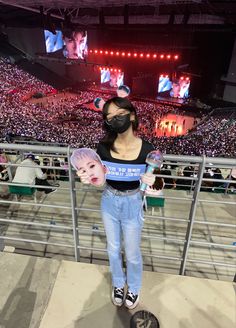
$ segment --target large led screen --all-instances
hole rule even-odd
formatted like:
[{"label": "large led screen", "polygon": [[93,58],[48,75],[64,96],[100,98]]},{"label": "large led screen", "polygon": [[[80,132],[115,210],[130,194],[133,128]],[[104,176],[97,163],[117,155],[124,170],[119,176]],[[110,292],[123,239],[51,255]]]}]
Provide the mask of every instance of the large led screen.
[{"label": "large led screen", "polygon": [[177,98],[181,99],[189,97],[189,95],[190,79],[187,77],[183,77],[171,79],[168,75],[161,74],[159,77],[158,90],[158,96],[167,98],[168,97]]},{"label": "large led screen", "polygon": [[124,72],[117,70],[101,69],[101,85],[104,87],[112,88],[116,88],[124,84]]},{"label": "large led screen", "polygon": [[45,43],[46,47],[46,53],[50,53],[56,57],[64,57],[70,59],[84,59],[88,53],[87,38],[87,31],[72,29],[74,30],[65,30],[63,31],[57,30],[53,32],[46,30],[44,30]]}]

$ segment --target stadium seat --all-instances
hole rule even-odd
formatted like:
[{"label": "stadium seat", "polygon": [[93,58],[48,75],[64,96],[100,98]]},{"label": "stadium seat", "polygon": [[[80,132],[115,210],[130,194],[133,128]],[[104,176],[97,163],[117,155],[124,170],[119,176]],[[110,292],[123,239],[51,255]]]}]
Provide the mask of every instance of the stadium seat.
[{"label": "stadium seat", "polygon": [[36,203],[36,189],[32,187],[21,186],[17,186],[9,185],[9,190],[10,194],[16,195],[17,201],[19,197],[24,196],[34,196],[34,200]]},{"label": "stadium seat", "polygon": [[156,197],[146,196],[145,194],[144,199],[144,205],[146,212],[149,206],[150,207],[152,208],[152,215],[154,215],[154,211],[155,207],[158,208],[160,208],[162,213],[162,216],[164,216],[164,212],[165,198],[161,197]]}]

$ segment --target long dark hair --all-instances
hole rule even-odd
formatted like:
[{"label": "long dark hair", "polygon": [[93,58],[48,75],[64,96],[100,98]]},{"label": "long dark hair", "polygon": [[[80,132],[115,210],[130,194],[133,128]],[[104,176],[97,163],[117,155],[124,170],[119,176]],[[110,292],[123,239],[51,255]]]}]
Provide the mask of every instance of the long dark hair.
[{"label": "long dark hair", "polygon": [[[160,177],[156,177],[155,180],[154,184],[152,185],[152,189],[157,190],[162,190],[164,186],[164,179]],[[160,169],[159,168],[155,168],[157,169],[154,169],[153,174],[160,174],[162,173]]]},{"label": "long dark hair", "polygon": [[109,107],[112,103],[116,105],[119,108],[125,109],[134,114],[135,118],[133,122],[132,120],[132,127],[135,132],[138,128],[138,119],[135,107],[132,104],[127,98],[118,97],[114,97],[106,101],[106,102],[103,107],[103,117],[104,121],[103,127],[105,129],[106,133],[105,137],[101,140],[101,143],[105,145],[108,148],[114,151],[115,152],[117,152],[114,146],[114,142],[117,137],[117,133],[113,131],[109,125],[105,122],[106,121]]}]

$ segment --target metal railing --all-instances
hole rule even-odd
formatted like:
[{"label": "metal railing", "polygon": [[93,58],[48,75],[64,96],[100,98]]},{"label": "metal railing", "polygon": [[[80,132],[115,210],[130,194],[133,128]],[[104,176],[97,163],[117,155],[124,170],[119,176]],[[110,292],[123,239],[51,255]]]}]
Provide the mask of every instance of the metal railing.
[{"label": "metal railing", "polygon": [[[193,230],[197,227],[214,227],[236,231],[236,225],[231,216],[229,222],[225,222],[223,217],[222,222],[212,221],[207,221],[196,219],[196,213],[198,206],[207,205],[210,207],[219,205],[229,207],[233,206],[232,214],[236,208],[235,194],[232,193],[229,198],[222,198],[228,196],[229,184],[234,185],[236,181],[232,179],[231,173],[236,164],[236,159],[183,156],[171,155],[164,155],[164,164],[172,166],[187,166],[192,165],[194,169],[192,176],[181,176],[181,181],[189,181],[187,190],[183,195],[174,189],[169,189],[164,197],[167,202],[174,202],[183,203],[187,210],[189,208],[187,217],[178,217],[171,215],[151,215],[147,211],[145,214],[146,220],[142,236],[142,240],[150,240],[154,242],[159,242],[168,243],[172,245],[178,245],[182,248],[180,255],[167,255],[152,251],[148,252],[143,249],[143,256],[155,259],[155,258],[173,262],[179,262],[179,274],[183,275],[186,274],[186,266],[191,263],[222,267],[232,269],[236,268],[235,261],[229,262],[225,261],[211,260],[211,261],[199,258],[191,258],[189,255],[191,247],[205,247],[209,249],[217,248],[226,251],[235,252],[236,248],[235,244],[229,245],[223,242],[218,242],[206,240],[197,240],[193,238]],[[45,202],[39,201],[33,204],[37,211],[45,210],[59,211],[67,211],[67,216],[70,221],[65,224],[57,224],[52,226],[51,222],[34,222],[26,217],[22,219],[13,216],[9,217],[9,211],[2,211],[0,215],[0,227],[5,226],[9,227],[13,225],[32,227],[37,229],[52,230],[68,234],[71,238],[70,242],[61,242],[36,239],[31,236],[24,238],[19,234],[14,236],[8,235],[3,231],[0,236],[0,248],[3,243],[13,244],[16,243],[35,244],[69,249],[73,249],[74,257],[76,261],[81,261],[81,251],[88,251],[106,253],[105,242],[102,247],[92,246],[87,246],[80,242],[80,238],[84,235],[94,234],[105,237],[104,229],[99,224],[99,229],[94,230],[84,222],[81,213],[94,213],[100,216],[100,212],[99,203],[95,208],[90,204],[86,206],[79,204],[83,193],[91,193],[97,195],[102,192],[100,190],[86,187],[77,182],[75,173],[69,161],[68,160],[67,175],[67,181],[59,189],[61,193],[67,197],[68,203],[54,203],[49,200]],[[18,159],[22,158],[20,155],[31,152],[41,157],[58,157],[69,158],[72,152],[71,147],[58,147],[6,144],[0,144],[0,148],[12,153],[16,152]],[[154,222],[160,224],[175,224],[184,225],[182,237],[165,236],[162,233],[154,231],[148,230],[148,222]],[[205,197],[201,190],[203,184],[208,182],[215,183],[222,183],[222,193],[220,199],[213,199]],[[205,169],[210,166],[228,170],[229,179],[214,179],[204,178]],[[19,205],[23,207],[31,206],[33,202],[22,200],[15,200],[10,198],[6,199],[0,198],[0,205],[9,206]],[[14,175],[14,169],[21,164],[13,160],[7,163],[8,170],[10,170],[10,177]],[[179,176],[175,174],[168,175],[158,174],[163,178],[170,178],[178,182]],[[39,166],[42,168],[60,170],[65,170],[65,167],[45,166]],[[17,185],[10,181],[4,182],[0,180],[0,186],[8,186]],[[176,186],[181,190],[181,184]],[[33,187],[40,188],[40,184]],[[23,183],[22,186],[28,186]]]}]

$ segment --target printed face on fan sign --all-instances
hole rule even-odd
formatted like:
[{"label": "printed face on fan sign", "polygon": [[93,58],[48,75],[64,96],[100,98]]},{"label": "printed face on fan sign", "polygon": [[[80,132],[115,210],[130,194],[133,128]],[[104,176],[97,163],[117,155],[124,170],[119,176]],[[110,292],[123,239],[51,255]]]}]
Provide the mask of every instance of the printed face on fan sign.
[{"label": "printed face on fan sign", "polygon": [[90,156],[86,156],[81,159],[77,165],[77,170],[78,174],[81,174],[85,173],[88,175],[89,179],[89,183],[95,186],[99,187],[104,185],[105,181],[106,167],[99,161],[89,157]]}]

